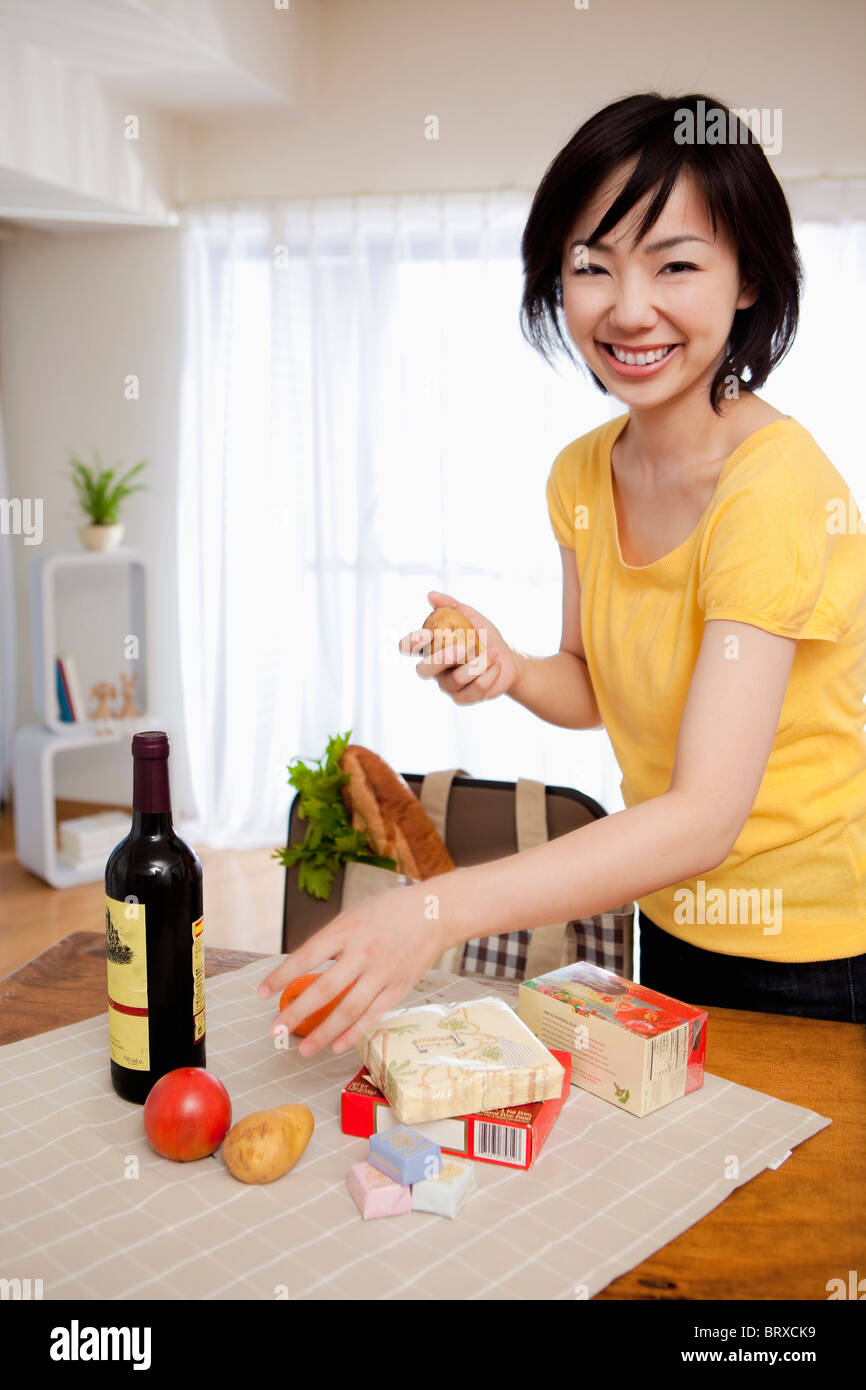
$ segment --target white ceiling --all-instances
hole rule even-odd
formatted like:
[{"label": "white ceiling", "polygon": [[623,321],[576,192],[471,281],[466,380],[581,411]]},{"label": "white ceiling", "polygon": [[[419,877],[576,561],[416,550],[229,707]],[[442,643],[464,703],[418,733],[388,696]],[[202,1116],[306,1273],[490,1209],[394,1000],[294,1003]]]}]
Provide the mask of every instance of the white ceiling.
[{"label": "white ceiling", "polygon": [[[175,225],[167,173],[185,124],[192,119],[292,108],[300,75],[312,59],[310,17],[318,0],[290,0],[291,11],[277,11],[272,0],[0,0],[0,50],[6,49],[4,118],[8,123],[10,157],[0,169],[0,224],[26,226],[55,231]],[[113,121],[128,102],[161,117],[159,136],[127,152],[126,165],[117,159]],[[150,186],[155,212],[131,206],[130,188]],[[65,126],[65,110],[83,112],[72,130]],[[89,99],[90,90],[104,92],[108,106]],[[44,101],[39,96],[43,68],[47,76]],[[71,104],[82,87],[86,95],[80,106]],[[69,75],[67,97],[58,71]],[[157,186],[167,211],[160,213]]]},{"label": "white ceiling", "polygon": [[[189,113],[276,105],[285,102],[291,95],[238,61],[232,50],[231,35],[220,25],[218,12],[208,0],[187,0],[167,6],[172,16],[157,12],[160,0],[41,0],[0,0],[0,23],[16,37],[53,52],[71,66],[91,73],[107,86],[122,87],[125,94],[139,97],[151,106],[168,112]],[[247,0],[231,0],[237,11],[253,29],[265,16],[260,6]]]}]

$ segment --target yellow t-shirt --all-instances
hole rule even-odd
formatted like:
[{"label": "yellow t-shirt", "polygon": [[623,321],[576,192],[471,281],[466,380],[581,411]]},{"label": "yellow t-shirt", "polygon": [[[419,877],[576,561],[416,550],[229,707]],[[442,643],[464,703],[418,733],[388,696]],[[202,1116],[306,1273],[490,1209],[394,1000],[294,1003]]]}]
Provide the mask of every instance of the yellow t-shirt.
[{"label": "yellow t-shirt", "polygon": [[621,559],[609,462],[614,441],[629,419],[626,413],[580,437],[558,453],[547,481],[547,501],[556,540],[574,549],[581,587],[581,632],[593,689],[622,773],[621,790],[627,808],[664,793],[670,786],[679,724],[707,618],[727,618],[799,640],[766,772],[747,821],[726,861],[713,871],[638,899],[648,917],[674,936],[704,949],[776,961],[829,960],[866,952],[866,538],[866,527],[848,486],[806,429],[789,416],[758,429],[726,460],[710,502],[692,534],[677,548],[646,566],[630,566]]}]

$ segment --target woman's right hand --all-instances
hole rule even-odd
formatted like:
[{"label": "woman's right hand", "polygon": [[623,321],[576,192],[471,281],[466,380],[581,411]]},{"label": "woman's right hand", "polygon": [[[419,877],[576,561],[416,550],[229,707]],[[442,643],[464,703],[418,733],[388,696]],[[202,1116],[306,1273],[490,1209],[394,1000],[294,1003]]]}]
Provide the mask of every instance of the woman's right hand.
[{"label": "woman's right hand", "polygon": [[[480,635],[485,649],[470,662],[443,664],[447,659],[444,652],[424,657],[415,669],[422,679],[434,678],[442,691],[451,697],[457,705],[465,705],[496,698],[512,689],[519,676],[519,656],[508,645],[497,628],[479,612],[449,595],[429,590],[428,597],[432,608],[453,607],[463,614]],[[400,650],[415,656],[429,648],[433,637],[432,631],[422,628],[401,639]]]}]

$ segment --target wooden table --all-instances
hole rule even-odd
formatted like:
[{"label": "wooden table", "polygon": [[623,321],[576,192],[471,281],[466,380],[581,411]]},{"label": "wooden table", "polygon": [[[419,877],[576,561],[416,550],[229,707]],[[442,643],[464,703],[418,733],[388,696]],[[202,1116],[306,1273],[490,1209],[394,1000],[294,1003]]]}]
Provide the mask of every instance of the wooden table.
[{"label": "wooden table", "polygon": [[[733,1192],[701,1221],[597,1295],[598,1300],[827,1300],[826,1281],[838,1277],[847,1281],[849,1269],[866,1275],[866,1030],[860,1025],[713,1008],[709,1010],[707,1069],[741,1084],[813,1110],[832,1119],[832,1124],[799,1146],[777,1172],[766,1171]],[[100,933],[77,931],[0,981],[0,1045],[104,1013],[106,1006],[104,936]],[[260,954],[207,947],[206,975],[217,975],[263,958]]]}]

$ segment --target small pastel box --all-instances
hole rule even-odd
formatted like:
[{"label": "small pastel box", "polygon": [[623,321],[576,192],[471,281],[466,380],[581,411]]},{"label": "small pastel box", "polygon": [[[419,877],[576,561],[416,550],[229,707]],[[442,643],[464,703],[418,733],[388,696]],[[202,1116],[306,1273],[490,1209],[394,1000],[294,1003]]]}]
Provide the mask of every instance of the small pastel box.
[{"label": "small pastel box", "polygon": [[405,1125],[398,1125],[382,1132],[370,1136],[368,1162],[397,1182],[407,1187],[432,1177],[443,1166],[440,1145]]},{"label": "small pastel box", "polygon": [[475,1189],[476,1183],[473,1166],[470,1162],[456,1158],[449,1157],[444,1160],[442,1168],[433,1177],[417,1183],[412,1188],[412,1210],[437,1214],[454,1219],[467,1199]]},{"label": "small pastel box", "polygon": [[412,1210],[411,1190],[394,1181],[381,1171],[365,1161],[352,1165],[348,1178],[348,1188],[364,1220],[401,1214]]}]

